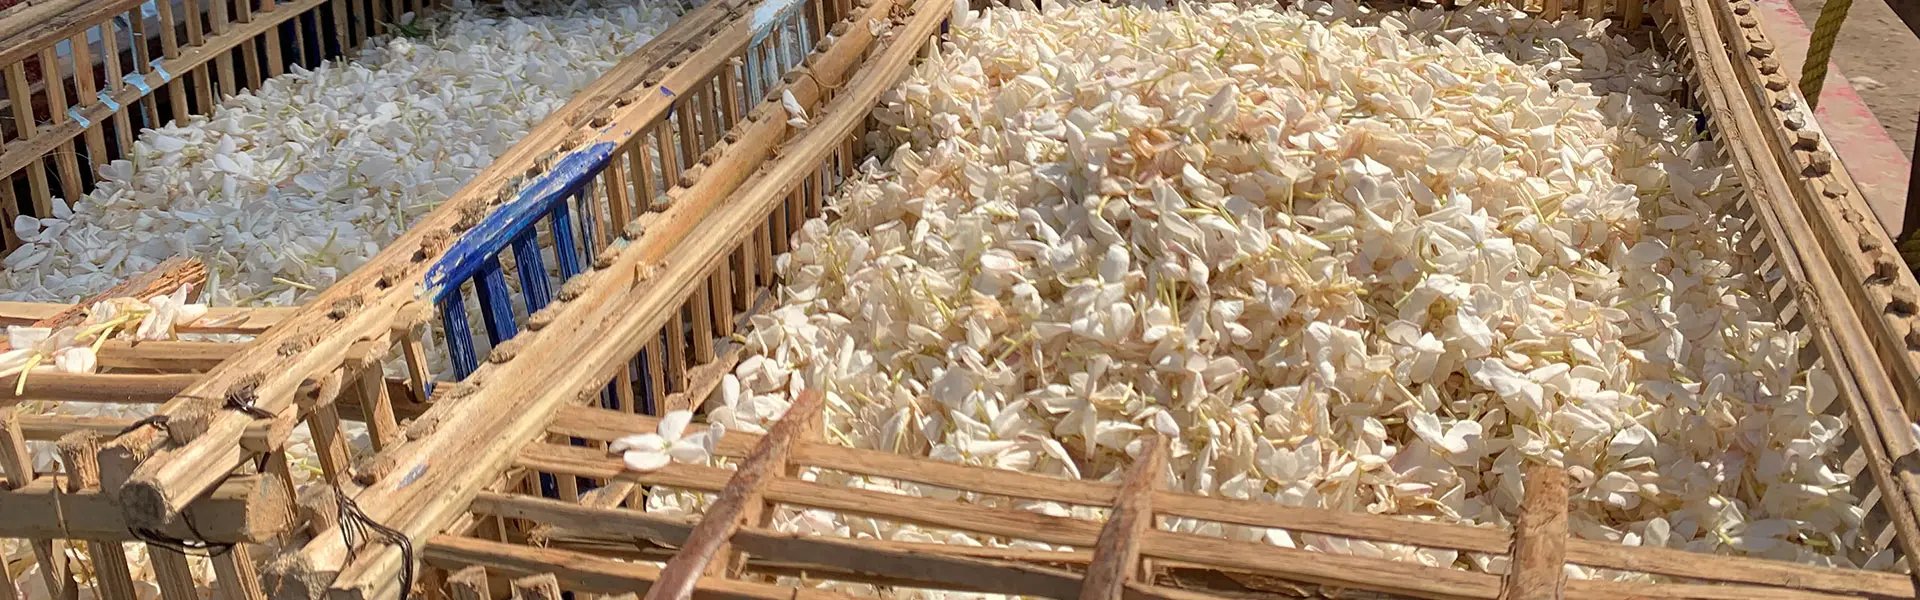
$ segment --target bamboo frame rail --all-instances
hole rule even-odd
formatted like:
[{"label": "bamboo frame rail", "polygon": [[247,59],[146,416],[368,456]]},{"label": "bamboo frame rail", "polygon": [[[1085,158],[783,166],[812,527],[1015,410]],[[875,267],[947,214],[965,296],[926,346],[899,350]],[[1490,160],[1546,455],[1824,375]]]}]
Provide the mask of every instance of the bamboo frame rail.
[{"label": "bamboo frame rail", "polygon": [[[1741,91],[1750,90],[1760,98],[1785,92],[1769,104],[1793,103],[1792,91],[1779,82],[1753,86],[1760,67],[1743,57],[1770,58],[1765,52],[1755,53],[1752,39],[1767,47],[1754,19],[1736,19],[1736,11],[1752,11],[1745,1],[1726,8],[1693,0],[1674,0],[1659,8],[1674,26],[1667,28],[1669,46],[1688,49],[1695,93],[1713,117],[1708,123],[1733,143],[1727,144],[1737,170],[1749,183],[1749,199],[1771,249],[1778,256],[1800,315],[1814,335],[1815,345],[1840,384],[1842,403],[1866,458],[1867,468],[1910,568],[1920,564],[1920,524],[1916,524],[1914,499],[1920,496],[1920,474],[1895,467],[1895,458],[1912,455],[1917,449],[1904,391],[1920,382],[1911,380],[1904,360],[1885,361],[1876,310],[1862,311],[1861,293],[1878,289],[1847,280],[1848,267],[1838,263],[1858,264],[1863,258],[1851,248],[1838,247],[1835,226],[1843,221],[1828,213],[1843,204],[1809,205],[1798,188],[1812,177],[1831,176],[1794,168],[1792,152],[1782,152],[1770,130],[1789,131],[1787,124],[1768,118],[1775,113]],[[1885,235],[1878,227],[1864,227],[1858,236]]]}]

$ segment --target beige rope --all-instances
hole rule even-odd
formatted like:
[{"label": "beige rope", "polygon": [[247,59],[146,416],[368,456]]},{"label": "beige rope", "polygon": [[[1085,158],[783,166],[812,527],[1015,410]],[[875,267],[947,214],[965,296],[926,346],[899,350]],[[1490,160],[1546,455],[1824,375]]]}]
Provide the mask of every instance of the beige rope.
[{"label": "beige rope", "polygon": [[1833,48],[1842,25],[1853,0],[1826,0],[1817,18],[1803,66],[1799,87],[1810,108],[1817,107]]}]

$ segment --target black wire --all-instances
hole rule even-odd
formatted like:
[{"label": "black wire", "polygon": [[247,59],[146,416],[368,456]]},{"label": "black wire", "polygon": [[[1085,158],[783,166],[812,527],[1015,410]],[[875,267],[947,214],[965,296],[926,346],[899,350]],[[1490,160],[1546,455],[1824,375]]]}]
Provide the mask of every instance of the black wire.
[{"label": "black wire", "polygon": [[[190,516],[184,510],[180,515],[183,523],[192,535],[193,539],[171,537],[153,529],[130,527],[129,532],[133,537],[152,546],[179,554],[212,558],[227,554],[236,544],[206,541],[206,536],[198,531]],[[273,418],[274,414],[254,405],[252,393],[241,395],[229,395],[224,399],[223,408],[241,412],[257,419]],[[118,435],[124,435],[145,427],[153,427],[171,436],[169,415],[157,414],[136,421],[120,431]],[[265,472],[268,454],[261,454],[256,467],[259,472]],[[208,399],[199,397],[187,396],[194,399]]]},{"label": "black wire", "polygon": [[403,533],[379,523],[364,513],[338,486],[334,487],[339,517],[339,527],[351,561],[356,559],[356,548],[361,540],[369,539],[368,533],[372,533],[386,542],[397,546],[402,553],[400,579],[401,600],[409,600],[414,577],[414,550],[411,540]]},{"label": "black wire", "polygon": [[224,399],[223,408],[241,412],[256,419],[269,419],[275,417],[273,413],[258,407],[254,403],[256,396],[250,393],[242,395],[229,395]]},{"label": "black wire", "polygon": [[173,538],[154,530],[142,528],[130,528],[129,532],[136,538],[150,545],[171,551],[177,554],[212,558],[224,555],[234,547],[235,543],[211,542],[205,541],[205,535],[198,531],[191,518],[185,512],[181,513],[182,521],[195,539]]}]

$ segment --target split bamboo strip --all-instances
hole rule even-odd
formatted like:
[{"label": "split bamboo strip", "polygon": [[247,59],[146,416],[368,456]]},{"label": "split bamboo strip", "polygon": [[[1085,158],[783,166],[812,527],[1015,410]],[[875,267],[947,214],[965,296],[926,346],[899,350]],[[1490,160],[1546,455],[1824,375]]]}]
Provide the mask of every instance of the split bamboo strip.
[{"label": "split bamboo strip", "polygon": [[512,582],[511,591],[511,599],[516,600],[561,600],[561,592],[558,578],[552,573],[542,573],[516,579]]},{"label": "split bamboo strip", "polygon": [[728,481],[717,500],[709,506],[702,521],[693,530],[678,553],[664,565],[656,585],[648,590],[646,600],[672,600],[691,596],[695,582],[704,574],[710,574],[708,566],[718,556],[725,563],[729,538],[750,518],[749,511],[757,511],[766,488],[786,469],[791,450],[797,438],[804,437],[824,407],[824,393],[817,389],[809,389],[801,394],[790,407],[786,417],[776,422]]},{"label": "split bamboo strip", "polygon": [[[258,335],[294,313],[295,308],[270,307],[254,308],[210,307],[208,314],[194,324],[178,327],[184,333]],[[76,310],[75,305],[61,304],[0,301],[0,326],[13,325],[28,325],[67,310]]]},{"label": "split bamboo strip", "polygon": [[448,581],[452,600],[493,600],[487,576],[485,569],[477,566],[470,566],[458,570]]},{"label": "split bamboo strip", "polygon": [[213,367],[247,345],[243,343],[188,341],[149,341],[136,343],[124,340],[110,340],[102,345],[97,356],[99,366],[104,369],[149,369],[167,371],[202,371]]},{"label": "split bamboo strip", "polygon": [[[62,78],[60,62],[54,48],[50,46],[40,51],[39,56],[45,93],[47,98],[48,123],[56,127],[69,121],[67,110],[69,106],[65,91],[65,83]],[[78,198],[81,194],[82,187],[78,157],[71,137],[54,147],[53,155],[49,157],[54,164],[61,192],[65,198]],[[30,126],[38,128],[37,120]],[[51,208],[50,200],[47,206]]]},{"label": "split bamboo strip", "polygon": [[[6,65],[5,79],[8,99],[12,105],[14,122],[18,138],[6,145],[30,144],[43,140],[53,140],[53,136],[41,136],[33,104],[33,96],[28,86],[23,62],[15,62]],[[0,173],[12,173],[24,168],[27,172],[32,204],[36,214],[51,214],[50,193],[42,157],[53,149],[55,144],[49,143],[43,148],[39,148],[16,168],[0,170]],[[9,153],[0,154],[0,164]]]},{"label": "split bamboo strip", "polygon": [[157,404],[166,402],[204,376],[196,374],[79,374],[35,372],[27,375],[26,393],[15,395],[13,391],[21,375],[0,377],[0,405],[9,405],[19,402],[44,401],[62,402],[66,401],[99,402],[122,404]]},{"label": "split bamboo strip", "polygon": [[[93,72],[93,61],[90,45],[87,41],[87,32],[84,30],[68,39],[73,63],[76,67],[74,81],[76,98],[80,104],[84,104],[97,97],[98,90]],[[86,127],[84,138],[90,172],[97,172],[96,166],[107,162],[108,156],[102,128]],[[100,28],[103,43],[112,35],[110,22]],[[117,111],[113,114],[116,119],[123,118],[124,112]],[[109,70],[107,76],[110,81],[118,75]],[[68,198],[78,198],[79,194],[72,194]]]},{"label": "split bamboo strip", "polygon": [[[170,294],[183,285],[197,285],[204,282],[206,275],[204,264],[198,260],[175,257],[162,262],[153,269],[144,272],[93,296],[34,322],[32,326],[56,329],[80,324],[84,321],[93,304],[115,298],[125,297],[143,300],[156,295]],[[10,347],[6,341],[0,340],[0,352]]]},{"label": "split bamboo strip", "polygon": [[1526,466],[1523,505],[1516,525],[1510,570],[1501,596],[1506,600],[1556,600],[1565,596],[1566,577],[1565,572],[1566,558],[1568,494],[1566,473],[1563,469],[1542,463],[1531,463]]},{"label": "split bamboo strip", "polygon": [[[554,550],[538,549],[447,535],[430,538],[425,547],[423,557],[428,563],[444,567],[482,566],[489,570],[515,574],[553,573],[566,579],[576,590],[595,593],[619,593],[648,588],[658,577],[658,569],[647,565],[595,558],[589,555]],[[852,600],[853,597],[824,591],[733,581],[717,578],[704,578],[699,584],[703,593],[718,598],[767,600]]]},{"label": "split bamboo strip", "polygon": [[112,436],[133,425],[135,420],[130,418],[87,416],[77,416],[21,415],[18,422],[23,439],[30,441],[53,441],[76,431],[89,431]]},{"label": "split bamboo strip", "polygon": [[[101,486],[98,455],[103,437],[94,432],[80,431],[62,437],[58,444],[58,450],[67,471],[65,493],[99,493]],[[94,581],[101,595],[110,600],[134,600],[135,596],[133,580],[123,545],[117,541],[88,539],[84,543],[91,560]]]},{"label": "split bamboo strip", "polygon": [[1166,468],[1167,440],[1156,435],[1143,446],[1141,454],[1129,468],[1117,494],[1118,499],[1094,546],[1092,559],[1078,597],[1082,600],[1118,600],[1123,596],[1127,584],[1139,578],[1151,583],[1150,576],[1141,578],[1136,567],[1140,561],[1140,545],[1147,532],[1156,528],[1153,501],[1155,489]]},{"label": "split bamboo strip", "polygon": [[368,414],[364,421],[367,425],[371,444],[376,452],[398,442],[402,433],[397,422],[391,396],[388,392],[380,362],[379,345],[369,341],[361,341],[349,352],[348,361],[358,373],[353,379],[356,398],[360,405],[368,410]]}]

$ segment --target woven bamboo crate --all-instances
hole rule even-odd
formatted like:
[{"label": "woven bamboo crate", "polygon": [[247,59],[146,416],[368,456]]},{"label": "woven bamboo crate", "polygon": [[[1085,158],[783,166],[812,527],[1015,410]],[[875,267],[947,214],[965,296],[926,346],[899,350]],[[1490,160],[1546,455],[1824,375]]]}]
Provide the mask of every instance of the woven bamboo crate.
[{"label": "woven bamboo crate", "polygon": [[[526,174],[543,171],[556,154],[606,125],[601,115],[636,102],[635,88],[682,64],[691,53],[749,18],[741,2],[715,2],[686,13],[678,23],[575,95],[394,245],[314,301],[299,307],[215,310],[184,333],[239,334],[244,342],[110,343],[102,349],[102,373],[70,376],[35,373],[15,396],[16,377],[0,378],[0,467],[0,538],[27,538],[35,550],[31,558],[12,557],[0,589],[13,590],[12,576],[39,564],[47,589],[97,589],[110,598],[151,583],[168,599],[191,597],[209,581],[192,576],[180,551],[211,555],[218,595],[235,598],[261,598],[255,568],[303,524],[319,516],[297,512],[288,438],[297,427],[309,428],[320,473],[316,493],[351,483],[357,466],[340,430],[344,421],[364,422],[375,451],[407,439],[406,425],[457,386],[435,385],[459,379],[459,369],[437,370],[429,355],[457,354],[473,345],[452,339],[414,297],[428,266],[453,249],[435,228],[471,227],[515,192]],[[214,52],[295,53],[269,72],[256,72],[254,64],[235,54],[247,87],[297,60],[328,58],[365,42],[366,24],[427,7],[424,3],[372,4],[334,0],[280,5],[207,40],[205,49],[182,48],[180,68],[147,96],[121,102],[120,113],[92,119],[84,132],[74,121],[35,136],[102,137],[116,153],[121,121],[144,127],[142,111],[199,110],[209,104],[169,103],[169,93],[193,99],[223,97],[232,90],[212,87],[228,80]],[[0,302],[0,325],[46,325],[75,322],[93,301],[113,297],[143,298],[205,279],[198,262],[177,260],[78,305]],[[725,124],[675,119],[635,146],[653,158],[647,189],[661,189],[697,158],[694,144],[713,144]],[[116,31],[115,14],[140,12],[138,2],[111,2],[92,23],[65,24],[77,11],[55,19],[19,5],[8,16],[38,20],[21,26],[53,44],[94,31]],[[156,405],[155,420],[25,415],[14,405],[23,402],[95,401]],[[729,65],[741,82],[763,86],[800,55],[781,62],[764,51],[774,40],[759,40],[760,55]],[[24,444],[60,441],[64,468],[35,471]],[[588,244],[604,243],[589,232],[616,228],[603,203],[575,220]],[[593,245],[562,246],[556,231],[549,227],[528,241],[549,256],[593,251]],[[144,543],[154,573],[128,573],[124,551]],[[15,169],[12,184],[26,186],[32,169]],[[794,47],[807,45],[799,30],[787,26]],[[8,157],[24,143],[7,145]],[[199,8],[211,20],[218,11]]]},{"label": "woven bamboo crate", "polygon": [[[635,90],[636,102],[594,119],[602,130],[577,142],[548,172],[528,172],[532,190],[587,197],[610,219],[596,231],[592,267],[570,276],[554,299],[520,318],[501,292],[487,318],[496,331],[444,402],[429,408],[416,435],[376,456],[364,478],[305,510],[350,515],[346,523],[315,523],[302,549],[282,555],[268,570],[266,588],[279,597],[391,598],[406,590],[435,597],[486,598],[511,586],[516,597],[636,593],[766,598],[838,595],[770,584],[768,576],[788,575],[909,587],[1048,596],[1202,598],[1250,594],[1398,596],[1443,598],[1552,597],[1564,563],[1665,576],[1667,584],[1566,581],[1565,596],[1702,598],[1915,597],[1907,576],[1567,539],[1565,485],[1552,469],[1528,473],[1527,507],[1517,532],[1233,501],[1156,490],[1138,475],[1119,485],[1069,481],[836,447],[817,441],[807,399],[767,436],[728,436],[721,454],[742,459],[737,470],[677,465],[649,474],[627,472],[601,449],[617,436],[652,428],[648,413],[699,406],[741,356],[726,337],[766,304],[774,258],[861,160],[866,113],[944,29],[953,0],[828,0],[803,6],[833,33],[755,106],[736,105],[740,75],[724,66],[753,46],[743,33],[726,33]],[[1804,360],[1821,361],[1843,384],[1835,411],[1851,425],[1849,473],[1881,547],[1894,547],[1910,569],[1920,557],[1913,505],[1920,478],[1900,465],[1917,451],[1907,412],[1920,395],[1914,360],[1915,281],[1892,257],[1889,244],[1784,79],[1747,1],[1663,0],[1657,3],[1545,2],[1522,7],[1538,15],[1616,16],[1621,27],[1653,39],[1687,68],[1690,92],[1747,185],[1741,205],[1755,248],[1783,276],[1771,293],[1791,327],[1807,327],[1815,339]],[[1198,537],[1156,529],[1155,516],[1171,516],[1512,557],[1515,567],[1507,577]],[[799,537],[771,532],[759,518],[774,504],[809,507],[965,532],[1067,545],[1076,552],[1032,552]],[[1113,508],[1106,523],[816,485],[793,477],[804,466],[924,483],[995,496]],[[659,130],[689,127],[669,122],[668,106],[681,118],[728,127],[688,136],[698,143],[660,155],[700,156],[665,190],[649,187],[658,157],[636,151]],[[635,490],[651,484],[718,494],[698,523],[664,518],[632,509]],[[478,262],[504,249],[496,214],[420,231],[430,243],[483,247]],[[788,127],[778,100],[784,90],[815,115],[803,131]],[[505,266],[445,267],[490,286]],[[390,528],[393,540],[368,539],[368,520]],[[350,498],[351,511],[327,504]],[[432,310],[415,304],[416,321]]]},{"label": "woven bamboo crate", "polygon": [[4,80],[0,137],[0,255],[20,245],[12,224],[16,215],[48,216],[56,197],[72,201],[93,187],[99,167],[126,154],[140,130],[209,113],[216,102],[298,65],[309,69],[328,59],[356,50],[403,14],[431,8],[425,0],[42,0],[10,7],[0,19],[0,80]]}]

